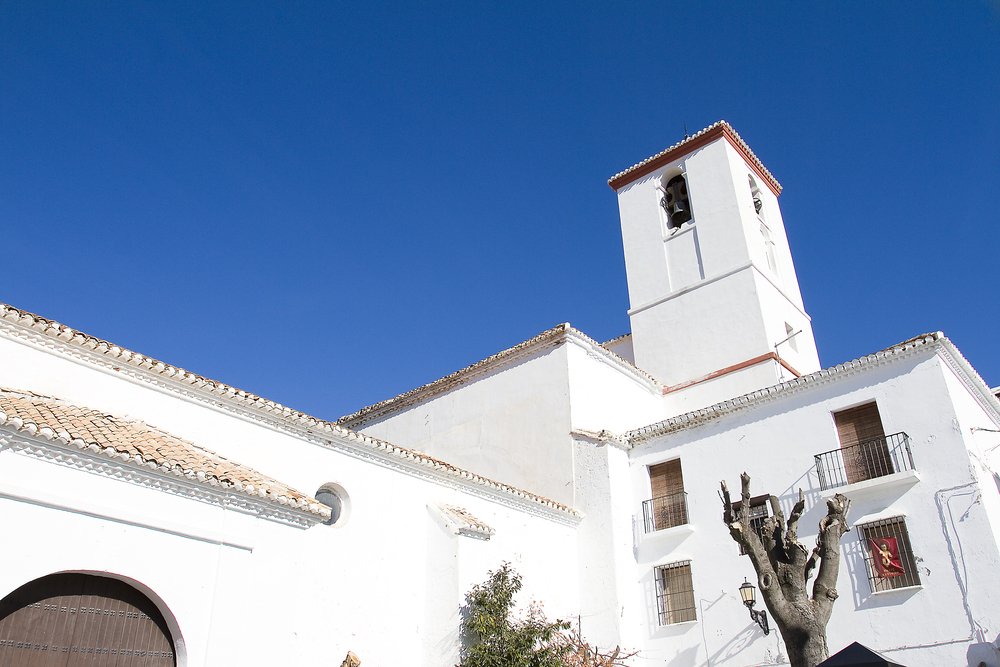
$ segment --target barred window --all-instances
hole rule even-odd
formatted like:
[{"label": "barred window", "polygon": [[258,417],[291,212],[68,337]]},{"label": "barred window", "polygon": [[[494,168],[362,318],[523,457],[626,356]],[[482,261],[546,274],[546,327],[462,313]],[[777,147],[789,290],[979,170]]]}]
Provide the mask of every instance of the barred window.
[{"label": "barred window", "polygon": [[[757,534],[763,545],[764,539],[764,522],[769,516],[769,494],[764,494],[750,499],[749,518],[750,516],[750,529]],[[738,501],[733,504],[733,512],[738,514],[742,506],[742,501]],[[740,554],[744,555],[746,552],[742,545],[740,545]]]},{"label": "barred window", "polygon": [[696,612],[690,561],[682,561],[658,567],[656,571],[657,599],[660,625],[667,625],[696,620]]},{"label": "barred window", "polygon": [[883,591],[919,585],[920,581],[903,517],[893,517],[858,525],[859,536],[862,542],[862,550],[867,567],[872,592]]}]

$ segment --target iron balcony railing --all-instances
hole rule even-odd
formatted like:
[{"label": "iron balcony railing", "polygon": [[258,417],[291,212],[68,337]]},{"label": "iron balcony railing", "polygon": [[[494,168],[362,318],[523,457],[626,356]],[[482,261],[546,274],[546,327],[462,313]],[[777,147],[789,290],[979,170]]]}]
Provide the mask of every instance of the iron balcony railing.
[{"label": "iron balcony railing", "polygon": [[907,434],[900,432],[892,435],[871,439],[815,455],[815,464],[822,490],[833,488],[880,477],[903,471],[915,469]]},{"label": "iron balcony railing", "polygon": [[643,502],[643,509],[645,528],[647,533],[682,525],[688,523],[687,493],[680,492],[664,496],[653,498]]}]

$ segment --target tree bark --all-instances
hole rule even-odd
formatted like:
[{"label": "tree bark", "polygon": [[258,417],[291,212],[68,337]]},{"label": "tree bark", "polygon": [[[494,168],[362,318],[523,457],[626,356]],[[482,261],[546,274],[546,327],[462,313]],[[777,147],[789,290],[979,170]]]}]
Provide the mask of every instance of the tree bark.
[{"label": "tree bark", "polygon": [[[765,520],[760,535],[750,526],[750,477],[745,471],[741,476],[741,501],[739,509],[735,511],[725,480],[721,484],[723,503],[723,518],[734,541],[741,545],[754,567],[765,606],[770,613],[782,636],[792,667],[814,667],[828,657],[826,629],[837,596],[836,583],[839,569],[841,536],[849,529],[846,517],[851,502],[839,493],[827,501],[827,515],[821,520],[815,547],[810,551],[797,540],[798,522],[806,508],[802,489],[786,521],[777,497],[768,497],[772,515]],[[807,581],[818,565],[817,575],[810,594]]]}]

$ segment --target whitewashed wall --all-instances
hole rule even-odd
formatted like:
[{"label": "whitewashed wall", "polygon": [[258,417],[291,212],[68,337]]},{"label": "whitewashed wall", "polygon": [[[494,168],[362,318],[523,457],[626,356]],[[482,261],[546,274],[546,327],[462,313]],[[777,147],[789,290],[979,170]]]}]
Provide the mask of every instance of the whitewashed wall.
[{"label": "whitewashed wall", "polygon": [[[627,625],[641,628],[646,665],[674,659],[678,665],[743,665],[780,663],[783,648],[775,631],[767,638],[753,625],[739,599],[738,588],[744,577],[756,578],[748,559],[740,556],[722,522],[718,486],[722,478],[736,491],[743,469],[752,474],[752,494],[776,494],[787,513],[799,488],[805,490],[808,508],[799,525],[802,542],[810,545],[825,508],[813,464],[813,455],[839,447],[831,413],[875,399],[887,434],[903,431],[908,433],[920,481],[905,480],[891,487],[847,488],[853,502],[849,517],[852,523],[904,514],[920,575],[922,587],[872,594],[856,529],[846,534],[842,542],[843,561],[838,584],[840,594],[828,632],[831,651],[857,640],[912,667],[967,664],[967,654],[982,636],[992,642],[1000,631],[994,612],[1000,602],[1000,554],[981,494],[997,489],[980,487],[965,450],[969,431],[959,426],[959,411],[975,412],[961,396],[968,392],[949,381],[940,356],[925,352],[824,382],[694,428],[653,439],[632,451],[633,512],[640,513],[640,503],[650,495],[647,466],[680,456],[689,502],[691,526],[639,536],[636,573],[642,597]],[[655,623],[654,566],[691,559],[699,620],[662,628]],[[991,666],[999,663],[991,648],[976,658]]]},{"label": "whitewashed wall", "polygon": [[418,402],[361,427],[364,433],[425,452],[454,464],[565,503],[572,503],[573,471],[568,435],[570,430],[569,395],[566,349],[563,345],[535,350],[511,362],[499,364],[488,372],[456,385],[453,389]]},{"label": "whitewashed wall", "polygon": [[[632,340],[637,364],[668,385],[678,385],[774,351],[774,345],[786,337],[785,323],[802,332],[796,339],[797,350],[785,345],[780,351],[801,374],[820,369],[809,317],[805,313],[777,199],[759,176],[753,175],[760,188],[764,217],[771,231],[775,268],[770,268],[748,179],[754,170],[723,136],[618,190],[618,198],[629,287]],[[685,174],[693,218],[680,229],[670,229],[659,203],[662,193],[656,187],[661,181],[681,172]],[[761,369],[734,375],[728,381],[729,396],[771,385],[777,378],[758,383]],[[700,392],[689,392],[683,400],[692,409],[703,406]]]},{"label": "whitewashed wall", "polygon": [[[0,550],[0,596],[35,578],[59,571],[89,571],[124,578],[150,594],[160,605],[181,645],[181,666],[229,664],[322,664],[339,661],[351,649],[371,666],[452,664],[457,656],[458,611],[465,592],[507,559],[525,578],[524,605],[532,598],[544,601],[551,615],[571,616],[579,609],[576,531],[568,517],[546,513],[530,503],[488,493],[447,478],[437,481],[367,454],[354,441],[329,437],[326,446],[147,384],[0,337],[0,385],[55,396],[117,415],[135,418],[192,441],[311,494],[324,482],[339,482],[350,495],[350,516],[342,526],[318,525],[305,530],[0,449],[0,508],[17,548]],[[497,531],[489,541],[449,534],[431,507],[442,503],[460,505]]]}]

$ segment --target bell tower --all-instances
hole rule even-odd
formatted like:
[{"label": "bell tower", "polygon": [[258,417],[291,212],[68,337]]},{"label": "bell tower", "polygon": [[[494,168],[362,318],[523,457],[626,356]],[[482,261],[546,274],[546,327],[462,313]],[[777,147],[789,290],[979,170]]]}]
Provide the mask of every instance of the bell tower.
[{"label": "bell tower", "polygon": [[820,369],[809,316],[804,309],[778,202],[781,186],[729,124],[722,120],[612,177],[608,182],[618,195],[629,291],[632,340],[636,365],[667,385],[666,393],[675,394],[679,408],[693,409]]}]

